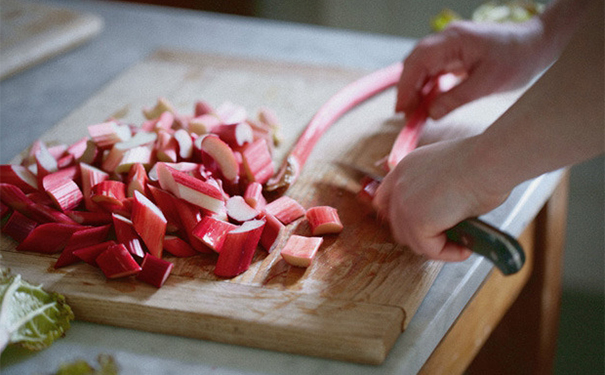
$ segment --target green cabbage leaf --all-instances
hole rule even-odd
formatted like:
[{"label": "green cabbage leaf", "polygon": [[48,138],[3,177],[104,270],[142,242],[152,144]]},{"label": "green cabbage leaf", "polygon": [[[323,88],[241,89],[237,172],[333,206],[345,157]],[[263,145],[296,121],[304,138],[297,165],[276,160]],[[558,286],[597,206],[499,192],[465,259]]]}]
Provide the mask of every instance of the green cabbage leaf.
[{"label": "green cabbage leaf", "polygon": [[7,269],[1,268],[0,273],[0,354],[10,344],[16,344],[31,350],[40,350],[47,347],[57,339],[63,336],[70,326],[70,321],[74,319],[74,314],[62,295],[44,290],[41,285],[35,286],[22,279],[20,275],[11,274]]}]

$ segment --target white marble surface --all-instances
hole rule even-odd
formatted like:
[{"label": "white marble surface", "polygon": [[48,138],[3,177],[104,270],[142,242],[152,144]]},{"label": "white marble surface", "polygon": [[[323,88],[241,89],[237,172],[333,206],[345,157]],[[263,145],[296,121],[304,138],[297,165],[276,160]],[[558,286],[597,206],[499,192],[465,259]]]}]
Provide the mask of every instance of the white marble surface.
[{"label": "white marble surface", "polygon": [[[5,163],[125,69],[141,60],[160,47],[365,69],[375,69],[400,59],[413,47],[413,41],[408,39],[244,18],[170,9],[105,2],[65,0],[47,3],[96,14],[104,18],[105,28],[98,37],[79,48],[1,82],[0,87],[0,162]],[[56,369],[61,362],[81,358],[91,361],[100,353],[113,354],[125,374],[285,374],[415,374],[423,364],[493,267],[477,255],[464,262],[445,265],[406,331],[402,334],[385,362],[380,366],[369,366],[281,353],[79,322],[75,322],[68,335],[46,350],[31,355],[10,349],[2,355],[2,375],[48,373]],[[561,175],[555,172],[519,186],[503,206],[484,217],[487,222],[518,236],[551,194]]]}]

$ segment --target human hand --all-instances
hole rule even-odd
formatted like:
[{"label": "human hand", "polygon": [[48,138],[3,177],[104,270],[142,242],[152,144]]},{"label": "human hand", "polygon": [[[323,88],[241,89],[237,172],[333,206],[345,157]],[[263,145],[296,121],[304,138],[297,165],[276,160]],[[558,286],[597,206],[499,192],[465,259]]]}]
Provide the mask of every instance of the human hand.
[{"label": "human hand", "polygon": [[410,115],[418,106],[422,98],[422,89],[430,80],[444,73],[454,73],[463,77],[463,81],[452,89],[435,97],[429,107],[429,116],[437,120],[462,105],[489,94],[511,90],[523,86],[536,74],[545,67],[550,56],[541,43],[541,28],[539,19],[535,18],[522,24],[492,24],[463,21],[453,23],[442,32],[431,35],[421,40],[404,62],[404,69],[397,88],[398,92],[395,110]]},{"label": "human hand", "polygon": [[474,167],[473,146],[476,137],[440,142],[422,147],[409,154],[382,181],[373,203],[380,216],[386,218],[390,225],[392,235],[397,242],[408,246],[415,252],[431,259],[447,261],[462,261],[470,256],[471,250],[447,241],[445,231],[465,219],[483,214],[492,210],[502,203],[508,194],[497,191],[487,191],[486,174]]}]

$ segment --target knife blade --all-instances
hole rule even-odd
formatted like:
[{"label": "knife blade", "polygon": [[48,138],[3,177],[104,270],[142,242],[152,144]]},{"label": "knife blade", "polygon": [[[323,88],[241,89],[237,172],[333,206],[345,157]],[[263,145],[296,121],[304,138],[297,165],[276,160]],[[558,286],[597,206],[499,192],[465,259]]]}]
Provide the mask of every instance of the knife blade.
[{"label": "knife blade", "polygon": [[[478,218],[469,218],[459,223],[453,227],[445,231],[448,240],[452,242],[465,247],[489,260],[505,275],[511,275],[516,273],[521,270],[525,262],[526,257],[523,249],[519,242],[511,235],[493,226]],[[363,178],[369,178],[380,182],[382,177],[353,165],[339,162],[335,163],[350,177],[359,180]]]}]

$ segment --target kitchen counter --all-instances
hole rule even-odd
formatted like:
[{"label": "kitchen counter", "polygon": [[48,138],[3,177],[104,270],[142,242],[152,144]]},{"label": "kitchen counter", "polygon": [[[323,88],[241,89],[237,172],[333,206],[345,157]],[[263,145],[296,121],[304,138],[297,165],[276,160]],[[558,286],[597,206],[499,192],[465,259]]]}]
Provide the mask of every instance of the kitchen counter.
[{"label": "kitchen counter", "polygon": [[[415,41],[410,39],[240,17],[120,3],[65,0],[44,3],[98,15],[104,20],[104,30],[87,44],[0,82],[0,163],[6,163],[43,133],[69,114],[122,72],[161,48],[196,51],[241,57],[368,70],[378,69],[403,58],[413,47]],[[399,338],[384,363],[379,366],[362,365],[166,335],[157,334],[76,321],[66,336],[56,342],[48,349],[32,355],[12,348],[2,355],[2,373],[6,375],[44,373],[57,369],[61,362],[82,358],[94,363],[97,354],[112,354],[125,374],[177,374],[200,373],[233,374],[312,374],[319,373],[342,374],[414,374],[420,370],[492,271],[492,265],[481,257],[473,256],[465,262],[445,265],[405,331]],[[519,237],[548,200],[561,180],[563,171],[556,171],[527,182],[517,187],[502,206],[483,217],[490,224]]]}]

